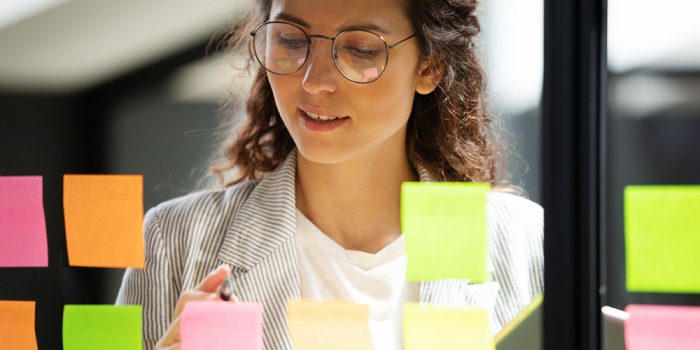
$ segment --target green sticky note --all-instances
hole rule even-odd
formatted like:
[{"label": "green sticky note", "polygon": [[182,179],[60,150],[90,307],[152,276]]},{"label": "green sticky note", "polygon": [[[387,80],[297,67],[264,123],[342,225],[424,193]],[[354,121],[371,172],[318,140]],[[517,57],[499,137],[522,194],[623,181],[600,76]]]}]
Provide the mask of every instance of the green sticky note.
[{"label": "green sticky note", "polygon": [[141,306],[83,305],[65,305],[63,317],[63,344],[64,350],[86,350],[90,349],[111,350],[142,350],[142,315]]},{"label": "green sticky note", "polygon": [[489,329],[488,310],[473,308],[443,308],[413,303],[405,303],[403,311],[403,337],[405,350],[448,349],[494,350],[494,339]]},{"label": "green sticky note", "polygon": [[700,186],[627,186],[624,193],[627,291],[634,292],[700,293]]},{"label": "green sticky note", "polygon": [[401,218],[407,261],[407,279],[414,282],[442,279],[467,279],[473,282],[482,282],[488,278],[487,267],[488,244],[487,239],[487,220],[486,211],[487,195],[490,189],[489,184],[475,183],[423,183],[407,182],[402,185],[401,204]]}]

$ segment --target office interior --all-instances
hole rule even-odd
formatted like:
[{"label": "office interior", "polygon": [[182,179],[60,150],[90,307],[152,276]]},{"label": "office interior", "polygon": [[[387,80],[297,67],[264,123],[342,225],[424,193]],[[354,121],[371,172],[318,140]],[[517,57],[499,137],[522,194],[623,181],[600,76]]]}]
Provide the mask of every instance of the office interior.
[{"label": "office interior", "polygon": [[[219,185],[207,172],[222,139],[231,134],[244,116],[244,104],[250,80],[247,51],[232,51],[220,42],[221,35],[244,14],[251,2],[242,0],[214,0],[188,1],[26,0],[2,2],[0,6],[0,175],[43,175],[45,211],[49,246],[49,268],[0,268],[0,300],[37,300],[36,331],[40,349],[60,348],[62,308],[66,304],[113,304],[124,270],[71,267],[67,262],[61,200],[63,174],[144,174],[144,209],[171,198]],[[592,13],[571,14],[579,21],[597,15],[600,35],[598,84],[594,93],[601,97],[595,109],[601,123],[597,132],[599,208],[594,251],[595,296],[590,296],[596,309],[606,305],[621,309],[630,304],[700,305],[699,295],[658,293],[628,293],[625,286],[625,254],[623,218],[623,188],[632,184],[700,184],[700,36],[700,25],[695,18],[700,6],[693,1],[669,0],[662,6],[650,1],[614,0],[597,2],[568,0],[553,4],[555,0],[482,0],[481,5],[482,35],[478,44],[488,76],[490,110],[503,126],[502,137],[512,145],[507,160],[512,184],[522,187],[530,198],[550,209],[545,196],[550,184],[544,172],[553,172],[557,165],[549,163],[543,141],[558,129],[544,127],[547,98],[544,86],[557,76],[548,74],[547,48],[557,51],[556,41],[547,41],[549,31],[555,31],[557,22],[550,19],[564,6],[596,9]],[[593,339],[577,348],[606,349],[602,317],[585,312],[571,316],[594,325]],[[565,325],[547,322],[548,312],[545,308],[543,329],[544,349],[562,348],[545,339]],[[558,277],[550,275],[546,283],[556,282]],[[545,229],[545,239],[555,232]]]}]

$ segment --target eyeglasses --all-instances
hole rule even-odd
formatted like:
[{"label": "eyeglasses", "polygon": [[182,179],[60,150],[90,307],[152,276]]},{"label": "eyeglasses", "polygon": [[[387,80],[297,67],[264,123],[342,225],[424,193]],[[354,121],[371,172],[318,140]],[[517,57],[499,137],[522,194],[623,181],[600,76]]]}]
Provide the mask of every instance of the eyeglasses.
[{"label": "eyeglasses", "polygon": [[276,21],[270,21],[262,24],[249,34],[253,37],[253,47],[256,58],[263,68],[273,74],[284,75],[292,74],[300,69],[308,58],[313,37],[331,41],[332,49],[332,61],[340,73],[347,79],[353,82],[361,84],[369,83],[378,79],[384,71],[388,62],[389,50],[418,35],[414,34],[391,45],[380,35],[366,30],[356,29],[341,31],[334,37],[315,34],[309,35],[300,27],[291,23]]}]

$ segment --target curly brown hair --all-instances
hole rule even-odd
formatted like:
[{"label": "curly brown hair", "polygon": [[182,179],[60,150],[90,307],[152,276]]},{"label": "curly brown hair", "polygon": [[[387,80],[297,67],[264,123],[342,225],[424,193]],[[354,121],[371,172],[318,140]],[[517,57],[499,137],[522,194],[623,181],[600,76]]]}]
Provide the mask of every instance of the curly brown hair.
[{"label": "curly brown hair", "polygon": [[[423,59],[429,60],[430,66],[441,71],[441,78],[436,89],[427,95],[416,94],[407,129],[407,151],[421,162],[437,181],[471,181],[495,184],[497,163],[502,160],[490,127],[491,118],[486,108],[485,93],[485,74],[475,51],[474,39],[481,29],[476,14],[478,0],[402,0],[406,14],[418,35],[420,53]],[[239,132],[222,143],[224,162],[211,167],[212,173],[217,176],[223,186],[230,186],[245,180],[260,178],[277,167],[296,146],[284,125],[275,104],[271,87],[264,69],[259,68],[253,79],[251,90],[246,105],[247,119]],[[234,26],[229,33],[226,40],[229,47],[235,50],[249,45],[249,32],[256,26],[269,18],[272,0],[258,0],[252,16]],[[224,179],[224,173],[235,168],[239,175],[228,183]],[[250,54],[249,64],[255,60]]]}]

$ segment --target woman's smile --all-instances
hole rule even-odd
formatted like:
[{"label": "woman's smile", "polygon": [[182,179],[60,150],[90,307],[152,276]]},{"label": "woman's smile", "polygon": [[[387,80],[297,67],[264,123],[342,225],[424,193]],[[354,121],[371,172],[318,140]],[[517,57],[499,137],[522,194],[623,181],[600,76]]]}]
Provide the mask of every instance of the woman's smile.
[{"label": "woman's smile", "polygon": [[319,114],[314,113],[300,109],[298,109],[299,115],[301,122],[308,130],[316,132],[326,132],[331,131],[337,128],[346,123],[350,118],[346,116],[339,116]]}]

